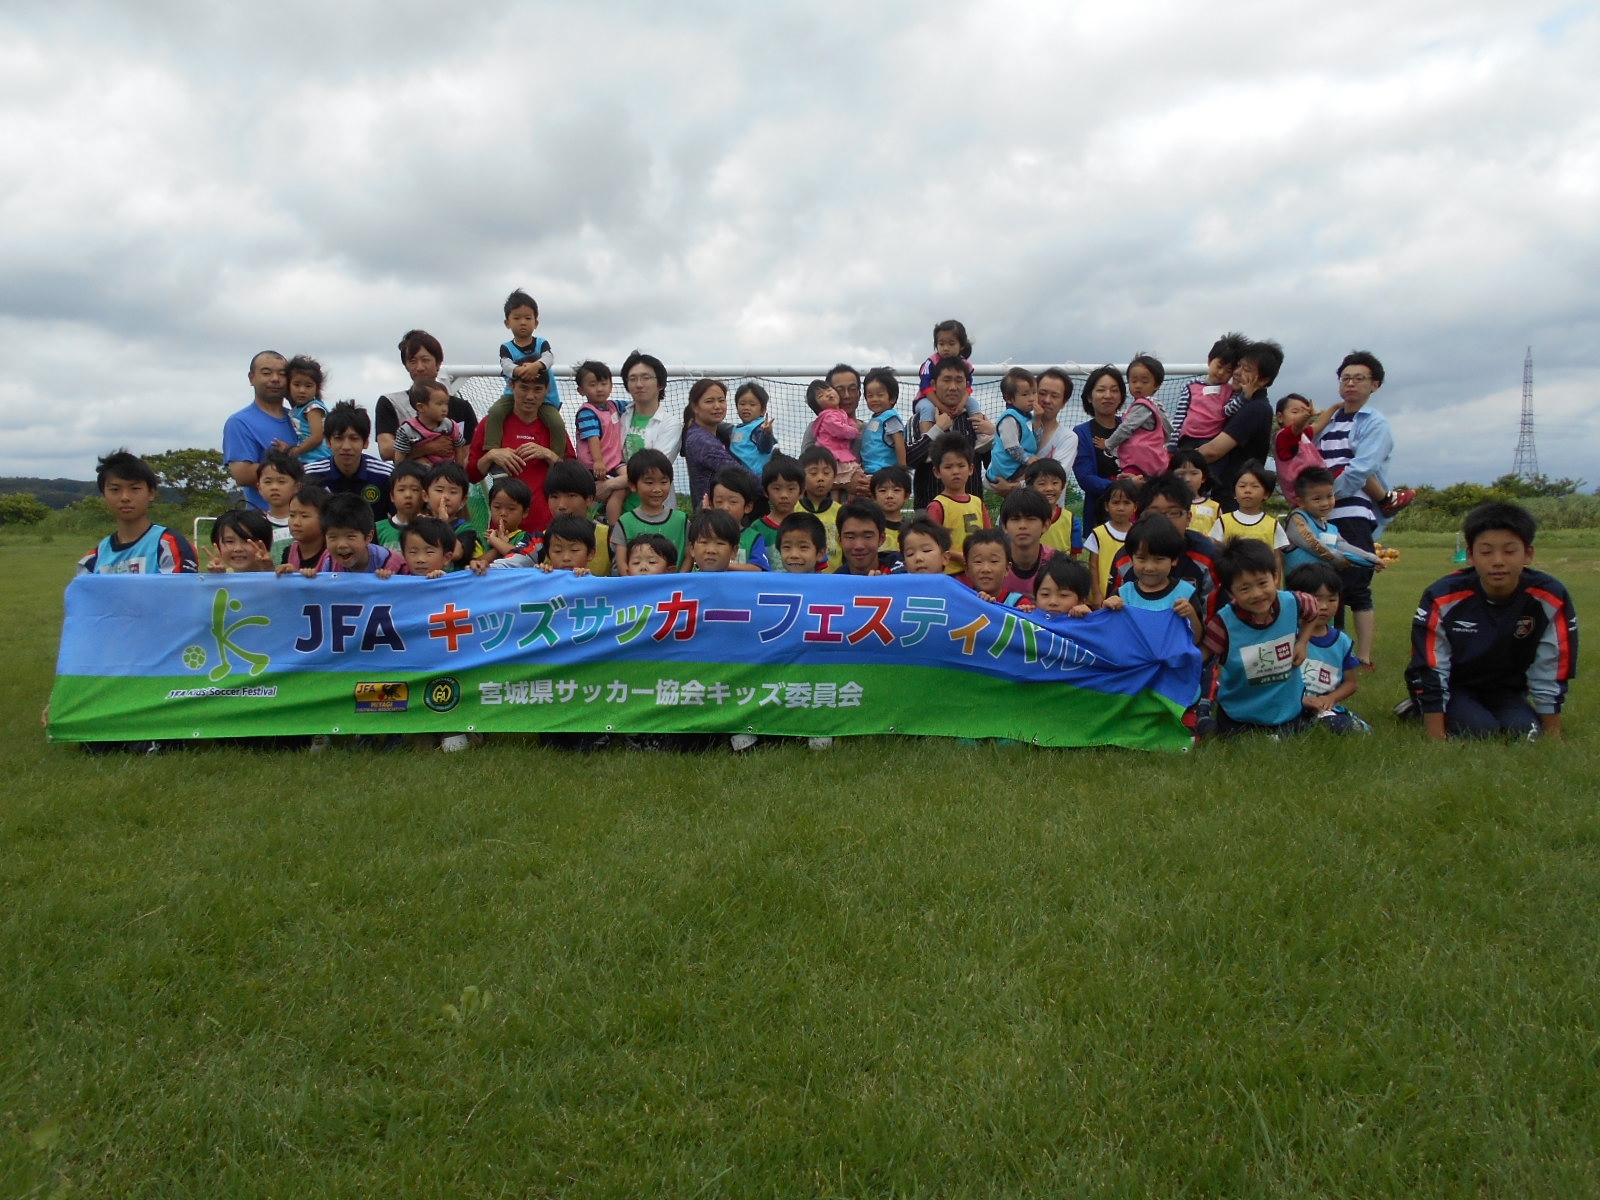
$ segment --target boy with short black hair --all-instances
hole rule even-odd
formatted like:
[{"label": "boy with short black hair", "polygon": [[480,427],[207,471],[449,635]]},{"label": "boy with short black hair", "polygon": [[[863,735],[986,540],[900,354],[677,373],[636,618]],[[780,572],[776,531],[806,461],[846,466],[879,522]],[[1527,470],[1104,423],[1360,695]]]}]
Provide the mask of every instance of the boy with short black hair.
[{"label": "boy with short black hair", "polygon": [[553,518],[544,536],[543,558],[538,568],[546,572],[554,570],[570,571],[577,575],[591,574],[590,565],[597,544],[595,525],[585,516],[564,515]]},{"label": "boy with short black hair", "polygon": [[1011,606],[1032,607],[1032,602],[1017,593],[1007,591],[1004,586],[1009,563],[1009,547],[1007,535],[999,528],[978,529],[967,536],[961,550],[966,570],[957,578],[978,593],[983,599]]},{"label": "boy with short black hair", "polygon": [[[481,553],[481,545],[475,528],[471,526],[466,516],[470,482],[464,467],[453,461],[443,461],[433,465],[427,474],[425,491],[428,514],[449,523],[458,543],[453,557],[454,569],[462,569]],[[524,493],[531,500],[531,495],[524,487]]]},{"label": "boy with short black hair", "polygon": [[326,491],[319,486],[307,484],[302,486],[291,500],[289,515],[289,528],[292,540],[286,549],[277,570],[279,576],[296,570],[312,576],[325,566],[327,551],[322,519],[322,515],[329,497]]},{"label": "boy with short black hair", "polygon": [[410,522],[426,512],[426,489],[429,465],[417,460],[395,462],[391,475],[389,493],[392,514],[376,523],[376,539],[378,543],[392,549],[401,550],[404,530]]},{"label": "boy with short black hair", "polygon": [[274,448],[267,452],[258,467],[257,489],[266,505],[264,513],[273,530],[272,548],[276,560],[292,540],[288,527],[289,504],[304,479],[304,467],[301,461],[285,450]]},{"label": "boy with short black hair", "polygon": [[692,570],[702,572],[723,572],[729,570],[739,546],[740,531],[737,520],[725,510],[704,505],[690,520],[687,533]]},{"label": "boy with short black hair", "polygon": [[904,573],[904,564],[900,553],[880,550],[884,539],[885,521],[883,510],[872,500],[857,498],[839,507],[837,523],[841,554],[840,560],[833,572],[837,574],[864,576]]},{"label": "boy with short black hair", "polygon": [[1027,487],[1019,487],[1007,494],[999,510],[999,526],[1006,534],[1009,546],[1009,564],[1003,585],[1004,593],[1023,596],[1033,600],[1036,580],[1043,567],[1056,553],[1041,543],[1055,508],[1042,493]]},{"label": "boy with short black hair", "polygon": [[1319,725],[1338,734],[1371,733],[1371,725],[1345,707],[1344,702],[1355,694],[1359,686],[1355,672],[1359,664],[1354,654],[1351,637],[1332,625],[1341,603],[1341,576],[1326,563],[1306,563],[1288,573],[1285,583],[1287,590],[1312,595],[1318,603],[1317,618],[1303,630],[1302,639],[1305,655],[1301,665],[1305,708],[1315,714]]},{"label": "boy with short black hair", "polygon": [[626,463],[629,482],[639,499],[637,507],[622,514],[611,528],[610,537],[613,564],[618,568],[627,561],[624,552],[629,542],[643,533],[659,533],[672,541],[678,551],[678,563],[685,564],[687,556],[687,516],[676,507],[671,460],[662,451],[647,449],[636,452]]},{"label": "boy with short black hair", "polygon": [[371,419],[365,409],[350,401],[341,401],[333,406],[324,422],[324,441],[330,451],[330,457],[309,464],[305,469],[305,482],[323,487],[331,496],[352,495],[366,502],[377,520],[392,515],[389,493],[393,468],[391,464],[366,452],[371,435]]},{"label": "boy with short black hair", "polygon": [[[396,570],[401,560],[400,554],[371,542],[375,527],[371,507],[359,496],[346,493],[330,496],[324,507],[322,517],[327,550],[320,568],[323,573],[375,573],[382,569]],[[315,575],[317,570],[301,570],[302,575]]]},{"label": "boy with short black hair", "polygon": [[1084,542],[1084,532],[1082,524],[1077,515],[1064,509],[1061,502],[1066,492],[1068,477],[1065,467],[1057,459],[1045,457],[1032,462],[1023,473],[1023,486],[1043,495],[1051,506],[1051,516],[1040,544],[1056,552],[1076,556],[1082,553]]},{"label": "boy with short black hair", "polygon": [[[552,516],[579,516],[592,520],[591,514],[597,491],[593,474],[575,460],[564,459],[551,464],[544,479],[543,490]],[[593,520],[596,533],[595,551],[589,563],[590,574],[607,577],[613,573],[610,537],[610,525],[603,521]],[[543,552],[542,539],[536,538],[538,554]]]},{"label": "boy with short black hair", "polygon": [[760,483],[754,474],[743,466],[735,465],[721,469],[714,478],[708,499],[710,507],[726,512],[735,519],[740,531],[737,547],[730,569],[745,571],[764,571],[768,569],[767,544],[758,523],[748,523],[761,497]]},{"label": "boy with short black hair", "polygon": [[[881,471],[897,466],[904,470],[906,458],[905,432],[904,423],[895,408],[899,394],[899,381],[889,367],[879,367],[868,371],[863,382],[863,395],[869,414],[862,428],[862,466],[875,480]],[[906,491],[910,492],[909,473]]]},{"label": "boy with short black hair", "polygon": [[1295,507],[1285,519],[1282,526],[1289,545],[1283,556],[1285,571],[1292,571],[1304,565],[1321,562],[1340,572],[1347,567],[1360,567],[1381,570],[1385,564],[1376,554],[1344,539],[1340,530],[1329,518],[1336,505],[1334,475],[1324,467],[1306,467],[1296,481],[1297,502]]},{"label": "boy with short black hair", "polygon": [[524,481],[510,477],[498,477],[491,489],[488,504],[489,525],[484,535],[482,552],[470,560],[470,568],[478,575],[501,562],[516,558],[532,558],[544,543],[543,539],[522,528],[532,503],[532,492]]},{"label": "boy with short black hair", "polygon": [[1037,387],[1037,381],[1031,372],[1022,367],[1011,367],[1001,379],[1000,388],[1005,410],[997,421],[993,447],[986,478],[991,488],[1003,481],[1018,481],[1038,451],[1037,437],[1032,425]]},{"label": "boy with short black hair", "polygon": [[513,336],[499,347],[500,368],[505,381],[505,391],[485,414],[484,451],[503,447],[505,419],[513,409],[512,380],[518,366],[531,362],[541,362],[546,369],[549,389],[538,410],[538,418],[549,431],[552,446],[560,447],[567,444],[568,435],[560,412],[561,398],[554,374],[554,356],[550,345],[544,338],[534,336],[540,322],[537,302],[521,288],[508,295],[503,305],[504,323]]},{"label": "boy with short black hair", "polygon": [[[928,456],[940,489],[926,510],[927,517],[950,530],[953,542],[964,544],[966,538],[975,531],[992,527],[992,522],[980,496],[968,493],[968,485],[977,468],[977,460],[972,444],[959,434],[947,433],[935,439]],[[946,571],[957,576],[965,570],[965,562],[957,556]]]},{"label": "boy with short black hair", "polygon": [[1463,525],[1469,565],[1437,581],[1424,592],[1412,626],[1412,658],[1405,677],[1411,698],[1396,712],[1420,711],[1430,739],[1473,738],[1502,734],[1527,738],[1561,738],[1561,713],[1569,681],[1577,675],[1578,629],[1575,608],[1562,582],[1532,566],[1537,522],[1523,506],[1490,502],[1468,512]]},{"label": "boy with short black hair", "polygon": [[449,573],[457,542],[454,533],[447,522],[425,515],[418,515],[402,530],[399,556],[374,573],[380,578],[388,578],[395,573],[430,579],[439,578]]},{"label": "boy with short black hair", "polygon": [[899,539],[905,509],[911,495],[913,484],[910,469],[897,464],[883,468],[871,475],[869,493],[874,502],[878,504],[885,517],[885,534],[881,550],[896,552],[900,550]]},{"label": "boy with short black hair", "polygon": [[906,574],[946,574],[952,557],[952,538],[948,528],[920,515],[906,522],[901,532],[901,550]]},{"label": "boy with short black hair", "polygon": [[96,484],[117,525],[114,533],[102,539],[96,548],[79,561],[76,574],[127,574],[198,573],[198,561],[193,547],[182,535],[150,520],[148,513],[158,494],[159,482],[154,470],[142,459],[123,448],[102,458],[97,462]]},{"label": "boy with short black hair", "polygon": [[822,520],[810,513],[798,510],[785,518],[778,529],[778,548],[784,571],[795,574],[816,574],[826,569],[827,535]]},{"label": "boy with short black hair", "polygon": [[802,452],[799,463],[804,473],[804,486],[799,501],[800,509],[818,517],[824,528],[827,541],[827,563],[837,563],[840,554],[836,522],[839,503],[835,495],[835,486],[838,470],[838,460],[826,446],[812,445]]},{"label": "boy with short black hair", "polygon": [[677,569],[679,559],[676,545],[670,540],[658,534],[645,533],[630,539],[625,548],[625,574],[635,576],[674,573]]},{"label": "boy with short black hair", "polygon": [[804,489],[805,471],[797,459],[775,452],[762,471],[761,479],[769,511],[755,523],[766,545],[769,570],[785,571],[778,543],[778,532],[784,520],[796,511]]},{"label": "boy with short black hair", "polygon": [[1064,615],[1074,617],[1088,616],[1091,612],[1092,578],[1087,566],[1058,553],[1043,566],[1036,582],[1034,597],[1037,611],[1047,616]]},{"label": "boy with short black hair", "polygon": [[1255,731],[1283,734],[1304,731],[1317,717],[1304,706],[1304,679],[1295,661],[1297,644],[1320,615],[1315,596],[1301,592],[1280,591],[1277,584],[1278,563],[1271,547],[1255,539],[1235,539],[1219,553],[1216,565],[1221,586],[1228,600],[1207,623],[1202,646],[1214,669],[1210,674],[1211,721],[1220,737]]}]

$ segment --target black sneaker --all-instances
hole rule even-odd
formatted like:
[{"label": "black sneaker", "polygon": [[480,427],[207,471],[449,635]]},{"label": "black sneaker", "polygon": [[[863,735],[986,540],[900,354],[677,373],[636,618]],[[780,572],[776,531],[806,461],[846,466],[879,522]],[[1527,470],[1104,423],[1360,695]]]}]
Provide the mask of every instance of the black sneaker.
[{"label": "black sneaker", "polygon": [[1415,698],[1408,696],[1393,707],[1393,713],[1396,719],[1403,721],[1421,721],[1422,712]]}]

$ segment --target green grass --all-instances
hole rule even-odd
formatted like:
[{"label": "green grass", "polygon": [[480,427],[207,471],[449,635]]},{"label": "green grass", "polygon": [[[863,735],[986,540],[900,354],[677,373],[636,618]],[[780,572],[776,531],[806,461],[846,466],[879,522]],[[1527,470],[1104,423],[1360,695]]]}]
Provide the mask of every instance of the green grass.
[{"label": "green grass", "polygon": [[[1600,1196],[1600,825],[1594,703],[1580,680],[1564,745],[1434,746],[1389,721],[1414,598],[1446,566],[1453,539],[1418,537],[1379,582],[1381,675],[1355,702],[1378,728],[1365,742],[1234,743],[1171,756],[859,739],[822,756],[784,745],[739,762],[726,755],[571,757],[505,738],[469,755],[253,752],[218,746],[152,758],[98,757],[44,742],[38,726],[76,540],[0,539],[11,668],[3,680],[8,786],[0,821],[0,1196],[630,1196],[635,1195]],[[1544,540],[1540,556],[1591,613],[1600,601],[1600,552],[1576,534]]]}]

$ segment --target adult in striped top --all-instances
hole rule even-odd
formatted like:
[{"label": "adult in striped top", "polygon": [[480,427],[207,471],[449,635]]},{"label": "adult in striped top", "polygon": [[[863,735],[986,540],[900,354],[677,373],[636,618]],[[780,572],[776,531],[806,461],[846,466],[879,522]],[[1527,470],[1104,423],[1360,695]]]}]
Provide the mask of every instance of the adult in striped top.
[{"label": "adult in striped top", "polygon": [[[1341,403],[1317,439],[1317,447],[1335,480],[1336,505],[1329,518],[1345,541],[1371,553],[1376,533],[1386,518],[1379,506],[1387,492],[1386,477],[1393,448],[1393,436],[1386,417],[1369,407],[1369,399],[1383,384],[1384,370],[1380,361],[1368,351],[1348,353],[1337,370]],[[1343,568],[1343,610],[1351,612],[1356,656],[1363,664],[1371,666],[1376,617],[1371,590],[1372,569],[1363,565]]]}]

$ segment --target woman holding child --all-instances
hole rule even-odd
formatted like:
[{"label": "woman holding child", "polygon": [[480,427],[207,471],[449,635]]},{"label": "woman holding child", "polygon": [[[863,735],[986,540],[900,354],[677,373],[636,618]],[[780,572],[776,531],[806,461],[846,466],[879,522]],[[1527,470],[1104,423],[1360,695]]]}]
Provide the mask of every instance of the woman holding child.
[{"label": "woman holding child", "polygon": [[727,388],[720,380],[703,378],[696,381],[690,391],[683,415],[682,450],[688,473],[690,499],[696,510],[709,501],[712,483],[717,473],[727,467],[741,465],[724,440],[729,435],[723,424],[727,409]]},{"label": "woman holding child", "polygon": [[1120,470],[1115,453],[1105,449],[1105,442],[1117,429],[1119,412],[1127,398],[1126,386],[1120,369],[1107,365],[1092,371],[1085,381],[1081,404],[1091,419],[1076,427],[1077,449],[1073,465],[1074,476],[1085,497],[1083,517],[1086,530],[1105,521],[1104,502],[1106,494]]}]

